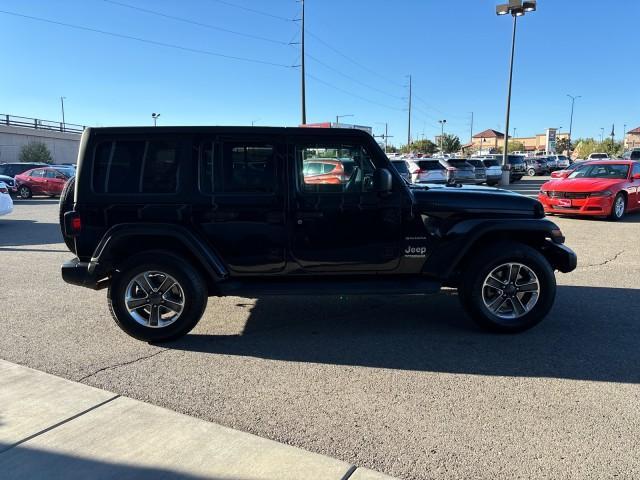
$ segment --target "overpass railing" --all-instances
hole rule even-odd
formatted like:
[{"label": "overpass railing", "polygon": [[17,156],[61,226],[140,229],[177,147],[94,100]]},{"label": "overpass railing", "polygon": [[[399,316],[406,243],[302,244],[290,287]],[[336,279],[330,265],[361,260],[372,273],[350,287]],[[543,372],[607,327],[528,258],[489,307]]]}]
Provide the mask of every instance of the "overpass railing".
[{"label": "overpass railing", "polygon": [[81,134],[86,127],[82,125],[73,124],[64,122],[60,122],[12,115],[6,114],[0,114],[0,125],[12,126],[42,130]]}]

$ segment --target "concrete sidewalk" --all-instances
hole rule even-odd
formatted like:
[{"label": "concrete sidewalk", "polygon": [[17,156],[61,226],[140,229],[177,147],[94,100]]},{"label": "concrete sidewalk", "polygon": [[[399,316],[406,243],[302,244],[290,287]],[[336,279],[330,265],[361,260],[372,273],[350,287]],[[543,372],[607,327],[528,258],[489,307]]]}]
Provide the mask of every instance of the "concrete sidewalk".
[{"label": "concrete sidewalk", "polygon": [[180,478],[229,480],[288,479],[337,480],[390,480],[388,476],[334,459],[180,414],[172,411],[0,360],[0,475],[4,480],[21,479],[176,479]]}]

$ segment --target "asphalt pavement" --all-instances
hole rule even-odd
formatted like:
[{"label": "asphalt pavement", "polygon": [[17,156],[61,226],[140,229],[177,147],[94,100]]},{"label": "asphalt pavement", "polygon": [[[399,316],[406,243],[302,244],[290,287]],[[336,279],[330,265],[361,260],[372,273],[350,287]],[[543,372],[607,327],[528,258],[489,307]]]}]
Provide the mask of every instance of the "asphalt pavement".
[{"label": "asphalt pavement", "polygon": [[109,316],[104,291],[96,292],[62,283],[58,265],[71,256],[60,241],[55,200],[17,201],[13,215],[0,218],[0,306],[3,312],[0,358],[210,421],[406,479],[501,478],[640,478],[639,435],[640,427],[640,251],[639,247],[640,215],[631,215],[620,223],[553,217],[580,258],[577,271],[558,275],[558,296],[551,314],[535,329],[518,335],[491,335],[478,330],[463,313],[454,292],[428,297],[367,296],[333,297],[212,298],[199,326],[184,339],[157,347],[133,340],[120,331]]}]

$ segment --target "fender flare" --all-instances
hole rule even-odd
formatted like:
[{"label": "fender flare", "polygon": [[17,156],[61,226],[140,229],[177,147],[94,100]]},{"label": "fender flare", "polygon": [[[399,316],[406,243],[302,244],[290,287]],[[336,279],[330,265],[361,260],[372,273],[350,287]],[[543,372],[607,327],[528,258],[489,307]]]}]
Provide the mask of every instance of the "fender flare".
[{"label": "fender flare", "polygon": [[434,250],[435,254],[428,257],[423,267],[422,273],[442,279],[447,279],[451,277],[466,254],[481,240],[488,235],[497,234],[516,235],[520,237],[531,234],[532,238],[553,238],[551,232],[559,229],[556,224],[546,219],[474,219],[462,221],[454,225],[443,237]]},{"label": "fender flare", "polygon": [[145,236],[170,238],[178,241],[199,261],[201,266],[214,282],[218,282],[227,278],[229,273],[221,258],[207,242],[183,226],[173,224],[155,223],[123,223],[111,227],[103,236],[92,256],[89,269],[94,270],[98,264],[102,268],[112,265],[111,249],[134,237],[145,237]]}]

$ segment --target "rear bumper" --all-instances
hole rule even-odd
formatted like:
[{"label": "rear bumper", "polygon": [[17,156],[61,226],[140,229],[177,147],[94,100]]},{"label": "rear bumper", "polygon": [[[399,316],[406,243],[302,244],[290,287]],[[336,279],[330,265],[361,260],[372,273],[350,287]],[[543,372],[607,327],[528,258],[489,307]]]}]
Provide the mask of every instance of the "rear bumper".
[{"label": "rear bumper", "polygon": [[92,289],[99,290],[107,287],[109,283],[109,279],[100,271],[99,265],[88,262],[81,262],[78,258],[74,258],[63,263],[61,267],[61,273],[63,280],[67,283]]},{"label": "rear bumper", "polygon": [[556,269],[564,273],[572,272],[577,266],[577,255],[569,248],[562,244],[558,244],[551,241],[546,241],[543,250],[544,255],[549,261],[554,269]]}]

